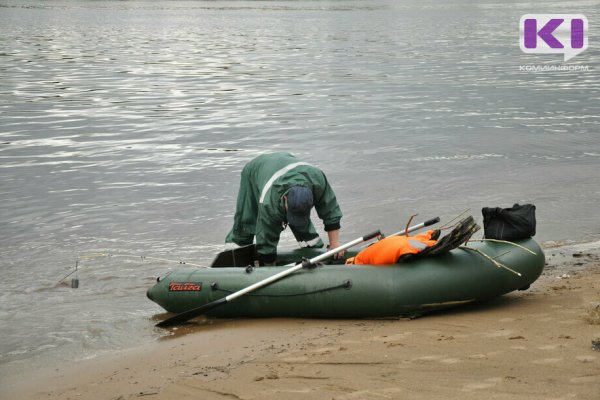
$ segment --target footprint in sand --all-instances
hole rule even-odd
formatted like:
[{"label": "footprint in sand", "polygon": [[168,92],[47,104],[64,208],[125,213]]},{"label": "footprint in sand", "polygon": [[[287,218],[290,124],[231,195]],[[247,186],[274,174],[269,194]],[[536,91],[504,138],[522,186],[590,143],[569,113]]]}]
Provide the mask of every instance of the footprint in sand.
[{"label": "footprint in sand", "polygon": [[596,360],[596,356],[588,355],[584,355],[576,357],[577,360],[584,363],[591,363],[595,361]]},{"label": "footprint in sand", "polygon": [[437,355],[427,355],[429,356],[424,356],[416,358],[411,361],[415,362],[424,362],[437,361],[443,358],[443,356]]},{"label": "footprint in sand", "polygon": [[562,345],[558,344],[554,344],[550,345],[538,346],[538,349],[543,350],[555,350],[560,347],[562,347]]},{"label": "footprint in sand", "polygon": [[310,353],[318,355],[321,354],[331,354],[332,352],[336,352],[344,350],[346,348],[334,347],[321,347],[323,348],[318,348],[310,351]]},{"label": "footprint in sand", "polygon": [[501,354],[505,351],[493,351],[495,352],[490,352],[486,354],[479,353],[477,354],[473,354],[468,356],[469,359],[485,359],[489,357],[493,357],[497,355]]},{"label": "footprint in sand", "polygon": [[455,364],[461,362],[462,360],[458,358],[448,358],[443,355],[427,355],[429,356],[424,356],[410,360],[413,362],[419,363],[432,362],[436,361],[437,362],[444,364]]},{"label": "footprint in sand", "polygon": [[462,390],[465,391],[481,390],[486,389],[493,387],[504,380],[500,377],[491,377],[493,378],[489,378],[482,382],[471,383],[464,386]]},{"label": "footprint in sand", "polygon": [[456,358],[446,358],[439,361],[443,364],[449,364],[447,365],[459,363],[462,361],[460,359]]},{"label": "footprint in sand", "polygon": [[509,348],[516,350],[526,350],[527,348],[526,346],[522,346],[518,345],[519,346],[512,346]]}]

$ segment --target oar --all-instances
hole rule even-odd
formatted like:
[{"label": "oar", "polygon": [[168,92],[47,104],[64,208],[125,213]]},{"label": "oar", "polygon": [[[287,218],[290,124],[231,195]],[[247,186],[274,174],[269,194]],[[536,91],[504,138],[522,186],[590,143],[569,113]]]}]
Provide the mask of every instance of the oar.
[{"label": "oar", "polygon": [[389,236],[403,235],[423,228],[437,223],[440,221],[440,217],[436,217],[419,224],[413,226],[403,230],[397,232]]},{"label": "oar", "polygon": [[285,266],[292,266],[292,267],[253,284],[247,287],[222,298],[193,309],[183,312],[156,324],[157,327],[167,327],[179,324],[201,315],[207,311],[232,301],[246,294],[268,285],[289,275],[290,275],[303,268],[307,268],[316,263],[326,259],[342,251],[361,243],[372,239],[381,235],[379,230],[358,238],[354,240],[324,253],[311,259],[295,264],[289,264]]}]

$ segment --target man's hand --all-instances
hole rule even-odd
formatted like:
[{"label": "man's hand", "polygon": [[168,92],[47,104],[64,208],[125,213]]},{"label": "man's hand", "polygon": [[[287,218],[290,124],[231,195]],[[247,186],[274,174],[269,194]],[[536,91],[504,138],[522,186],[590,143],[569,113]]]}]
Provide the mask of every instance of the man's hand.
[{"label": "man's hand", "polygon": [[[339,238],[339,228],[338,230],[334,230],[330,231],[327,232],[329,241],[328,249],[334,249],[340,247]],[[340,259],[344,258],[345,252],[346,251],[342,250],[334,255],[334,259]]]},{"label": "man's hand", "polygon": [[[343,259],[345,255],[345,250],[343,250],[339,252],[335,254],[334,254],[333,258],[336,260],[341,259]],[[327,248],[329,250],[334,249],[340,246],[339,243],[336,245],[328,245]]]}]

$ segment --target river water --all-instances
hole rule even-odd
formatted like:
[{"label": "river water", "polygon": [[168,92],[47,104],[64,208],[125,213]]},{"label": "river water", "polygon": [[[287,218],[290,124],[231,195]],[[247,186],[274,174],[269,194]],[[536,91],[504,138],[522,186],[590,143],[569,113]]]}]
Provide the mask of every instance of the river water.
[{"label": "river water", "polygon": [[[0,298],[0,372],[23,370],[55,359],[74,360],[160,338],[152,317],[162,311],[144,296],[154,279],[179,264],[149,257],[206,264],[213,258],[231,224],[241,167],[250,159],[268,151],[289,151],[325,170],[343,210],[342,243],[379,227],[385,233],[400,230],[413,213],[420,220],[440,215],[445,221],[467,209],[481,222],[480,207],[530,202],[537,206],[539,241],[582,242],[600,240],[600,214],[597,209],[600,192],[600,63],[597,30],[590,30],[588,50],[564,64],[560,55],[522,54],[518,44],[518,20],[525,13],[581,13],[592,25],[599,20],[599,1],[448,1],[350,0],[328,1],[134,1],[0,0],[0,271],[4,280]],[[577,70],[531,71],[529,65],[582,67]],[[281,245],[294,247],[290,234],[285,234]],[[75,275],[81,282],[77,290],[68,286]],[[59,283],[61,278],[73,271],[77,262],[78,272]]]}]

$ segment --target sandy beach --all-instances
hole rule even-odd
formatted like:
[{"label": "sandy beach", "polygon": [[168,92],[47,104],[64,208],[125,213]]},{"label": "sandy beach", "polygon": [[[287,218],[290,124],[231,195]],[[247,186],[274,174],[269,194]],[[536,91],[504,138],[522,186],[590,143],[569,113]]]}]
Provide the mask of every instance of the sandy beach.
[{"label": "sandy beach", "polygon": [[600,399],[600,351],[593,350],[593,342],[600,339],[600,262],[597,255],[581,253],[569,254],[547,250],[548,265],[542,277],[527,291],[509,294],[487,303],[464,307],[412,320],[314,320],[290,319],[225,320],[201,321],[175,330],[174,334],[158,342],[145,344],[138,348],[101,355],[93,359],[62,365],[49,366],[30,375],[10,378],[1,390],[1,399],[199,399],[469,399]]}]

